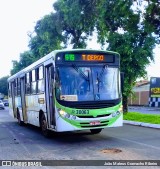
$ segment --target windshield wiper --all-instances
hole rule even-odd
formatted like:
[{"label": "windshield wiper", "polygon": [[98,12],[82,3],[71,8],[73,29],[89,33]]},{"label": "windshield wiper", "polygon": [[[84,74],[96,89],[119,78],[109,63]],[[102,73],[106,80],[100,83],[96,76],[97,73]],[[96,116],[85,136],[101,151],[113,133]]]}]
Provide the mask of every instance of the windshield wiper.
[{"label": "windshield wiper", "polygon": [[97,79],[98,91],[99,93],[99,84],[101,81],[102,76],[104,72],[107,65],[103,65],[102,69],[99,75],[98,76],[98,71],[97,74]]},{"label": "windshield wiper", "polygon": [[90,90],[90,82],[89,77],[89,73],[88,71],[88,76],[85,75],[83,71],[80,70],[78,66],[74,64],[74,65],[71,66],[80,74],[78,75],[82,75],[80,76],[85,79],[88,83],[89,87],[89,92]]},{"label": "windshield wiper", "polygon": [[99,75],[99,77],[97,74],[99,82],[101,82],[101,79],[107,65],[103,65],[102,69]]}]

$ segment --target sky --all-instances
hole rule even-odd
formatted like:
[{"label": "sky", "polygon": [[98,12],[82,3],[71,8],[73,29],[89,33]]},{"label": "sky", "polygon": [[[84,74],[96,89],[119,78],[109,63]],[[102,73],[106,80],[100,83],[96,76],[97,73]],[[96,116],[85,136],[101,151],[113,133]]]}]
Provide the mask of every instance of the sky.
[{"label": "sky", "polygon": [[0,3],[0,78],[5,76],[10,75],[10,71],[12,67],[12,60],[19,60],[20,53],[22,53],[30,48],[28,48],[29,41],[28,32],[33,32],[37,21],[42,18],[46,15],[53,11],[53,9],[52,4],[53,4],[55,0],[1,0]]},{"label": "sky", "polygon": [[[29,38],[27,34],[34,31],[34,27],[36,24],[36,22],[44,16],[53,12],[53,6],[52,8],[53,3],[57,0],[5,0],[1,0],[0,5],[0,78],[5,76],[10,75],[10,71],[12,68],[12,60],[19,60],[20,53],[22,53],[25,51],[29,50],[28,46],[29,42]],[[160,70],[159,72],[160,64],[160,46],[154,50],[155,59],[155,63],[152,63],[151,65],[147,67],[147,71],[150,78],[152,76],[156,77],[159,76],[160,78]],[[89,48],[99,49],[101,47],[94,42],[93,44],[93,42],[88,45],[88,49]]]}]

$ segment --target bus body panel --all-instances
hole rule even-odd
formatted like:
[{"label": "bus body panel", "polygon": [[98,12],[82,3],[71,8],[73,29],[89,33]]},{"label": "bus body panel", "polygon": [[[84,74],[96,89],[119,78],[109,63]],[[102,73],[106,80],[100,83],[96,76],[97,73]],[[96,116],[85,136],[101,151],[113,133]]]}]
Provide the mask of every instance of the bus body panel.
[{"label": "bus body panel", "polygon": [[27,119],[28,117],[27,123],[37,126],[40,126],[39,119],[39,112],[42,111],[45,113],[46,111],[45,96],[44,94],[39,94],[37,95],[29,95],[25,97],[26,101],[26,105]]},{"label": "bus body panel", "polygon": [[[123,124],[123,118],[122,107],[122,103],[119,104],[119,105],[112,107],[100,109],[77,109],[65,107],[56,102],[56,106],[57,110],[56,112],[57,116],[57,131],[67,131],[82,130],[99,128],[114,127],[122,126]],[[83,114],[86,113],[87,115]]]},{"label": "bus body panel", "polygon": [[[96,127],[92,126],[88,127],[82,127],[84,128],[80,127],[77,127],[70,123],[66,121],[61,117],[60,116],[57,120],[57,125],[56,130],[57,132],[72,131],[80,130],[84,130],[95,129],[100,128],[104,129],[102,128],[115,127],[119,127],[123,126],[123,114],[121,114],[116,120],[115,122],[110,124],[111,125],[100,127]],[[95,120],[91,120],[91,122],[93,121],[95,122],[101,120],[99,119],[93,119]],[[84,122],[83,119],[82,121]]]}]

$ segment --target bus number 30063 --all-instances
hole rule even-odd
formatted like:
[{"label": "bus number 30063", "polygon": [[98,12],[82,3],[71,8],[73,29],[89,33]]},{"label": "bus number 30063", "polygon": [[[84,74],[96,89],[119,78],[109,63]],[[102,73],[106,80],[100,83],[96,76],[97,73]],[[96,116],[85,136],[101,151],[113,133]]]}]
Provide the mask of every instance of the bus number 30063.
[{"label": "bus number 30063", "polygon": [[89,110],[77,110],[76,109],[75,114],[79,115],[77,114],[89,114]]}]

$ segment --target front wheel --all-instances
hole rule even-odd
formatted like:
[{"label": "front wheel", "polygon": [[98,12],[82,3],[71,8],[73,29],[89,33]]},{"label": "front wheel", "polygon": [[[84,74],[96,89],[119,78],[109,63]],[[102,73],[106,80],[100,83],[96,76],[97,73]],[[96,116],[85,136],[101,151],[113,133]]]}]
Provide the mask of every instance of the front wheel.
[{"label": "front wheel", "polygon": [[49,139],[50,135],[50,132],[47,128],[47,123],[44,113],[41,117],[40,123],[41,127],[42,134],[46,137],[48,137]]},{"label": "front wheel", "polygon": [[90,129],[90,130],[92,134],[97,134],[101,132],[103,130],[101,129]]}]

